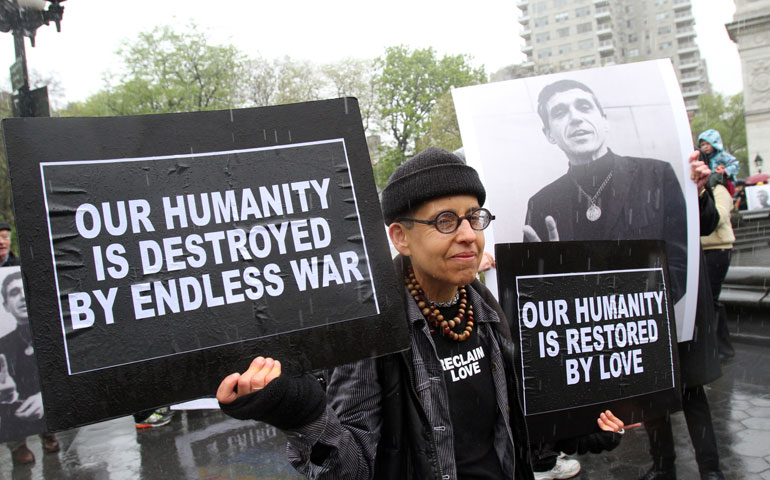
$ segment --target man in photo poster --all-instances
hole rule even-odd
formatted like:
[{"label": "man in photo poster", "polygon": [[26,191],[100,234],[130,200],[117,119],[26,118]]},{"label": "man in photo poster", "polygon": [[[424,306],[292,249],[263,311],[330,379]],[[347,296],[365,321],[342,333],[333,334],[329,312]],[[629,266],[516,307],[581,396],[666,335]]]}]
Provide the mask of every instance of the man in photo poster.
[{"label": "man in photo poster", "polygon": [[[0,432],[2,438],[11,438],[7,445],[11,452],[13,462],[17,464],[33,463],[35,459],[31,450],[27,447],[25,437],[28,433],[44,431],[45,427],[44,414],[38,374],[21,275],[19,269],[2,269],[10,272],[2,281],[0,288],[4,309],[15,318],[16,328],[0,339]],[[59,451],[59,445],[54,433],[40,434],[44,452],[51,453]]]},{"label": "man in photo poster", "polygon": [[599,99],[588,86],[575,80],[563,79],[545,86],[539,94],[537,111],[543,123],[543,132],[549,142],[558,146],[568,158],[569,166],[567,173],[543,188],[529,199],[524,232],[524,241],[661,239],[665,241],[669,267],[672,298],[676,302],[684,295],[686,280],[686,207],[681,187],[670,164],[660,160],[618,155],[609,148],[608,141],[610,126]]}]

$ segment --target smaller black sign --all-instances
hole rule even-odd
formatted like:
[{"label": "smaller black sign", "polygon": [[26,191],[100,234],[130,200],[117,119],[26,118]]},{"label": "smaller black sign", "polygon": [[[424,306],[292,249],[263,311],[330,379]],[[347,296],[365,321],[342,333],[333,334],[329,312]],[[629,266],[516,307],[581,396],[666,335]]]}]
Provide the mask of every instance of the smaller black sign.
[{"label": "smaller black sign", "polygon": [[[666,279],[664,253],[657,242],[574,242],[498,245],[496,250],[502,303],[513,322],[512,330],[519,335],[523,389],[523,405],[535,438],[553,436],[559,438],[596,431],[596,417],[608,407],[627,423],[637,422],[644,416],[670,408],[678,396],[675,324]],[[640,407],[640,400],[646,401],[655,396],[665,398],[660,402],[654,399]]]}]

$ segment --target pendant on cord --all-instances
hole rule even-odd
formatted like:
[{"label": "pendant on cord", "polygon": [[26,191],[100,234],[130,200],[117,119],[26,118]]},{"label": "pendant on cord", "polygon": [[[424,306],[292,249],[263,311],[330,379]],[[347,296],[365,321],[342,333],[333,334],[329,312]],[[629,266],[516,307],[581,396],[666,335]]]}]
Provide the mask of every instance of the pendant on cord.
[{"label": "pendant on cord", "polygon": [[602,213],[601,208],[594,204],[593,204],[587,209],[586,214],[586,216],[589,221],[594,222],[598,220],[601,216]]}]

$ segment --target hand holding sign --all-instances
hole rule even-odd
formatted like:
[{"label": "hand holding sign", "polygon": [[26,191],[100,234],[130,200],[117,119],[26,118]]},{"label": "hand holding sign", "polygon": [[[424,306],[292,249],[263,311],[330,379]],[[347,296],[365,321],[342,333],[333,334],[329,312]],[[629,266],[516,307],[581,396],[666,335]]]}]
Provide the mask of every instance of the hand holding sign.
[{"label": "hand holding sign", "polygon": [[626,428],[636,428],[642,425],[639,422],[631,425],[625,426],[623,421],[616,417],[609,409],[601,413],[599,418],[597,419],[597,423],[600,429],[605,431],[623,434],[625,429]]},{"label": "hand holding sign", "polygon": [[225,378],[220,384],[216,396],[218,401],[223,404],[230,404],[235,400],[248,394],[261,390],[281,374],[281,366],[280,362],[271,358],[265,358],[259,355],[252,362],[248,369],[242,374],[234,373]]},{"label": "hand holding sign", "polygon": [[699,193],[704,188],[710,177],[711,171],[706,163],[700,160],[700,151],[696,150],[689,155],[688,159],[691,168],[690,175],[691,180],[696,183]]},{"label": "hand holding sign", "polygon": [[281,363],[271,358],[260,357],[253,360],[248,370],[242,374],[234,373],[225,378],[220,384],[216,396],[223,412],[234,418],[243,420],[250,419],[264,422],[284,430],[296,428],[311,423],[320,417],[326,408],[325,393],[316,378],[309,374],[291,375],[281,374]]}]

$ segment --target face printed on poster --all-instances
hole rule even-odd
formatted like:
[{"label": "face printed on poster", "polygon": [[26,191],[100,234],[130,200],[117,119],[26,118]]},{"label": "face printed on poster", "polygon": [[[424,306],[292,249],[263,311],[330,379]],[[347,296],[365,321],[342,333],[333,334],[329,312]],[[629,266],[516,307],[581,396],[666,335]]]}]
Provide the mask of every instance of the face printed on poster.
[{"label": "face printed on poster", "polygon": [[[378,313],[368,258],[360,239],[362,233],[351,189],[343,140],[333,140],[309,144],[182,156],[41,164],[62,322],[70,373],[77,373],[230,343]],[[88,191],[75,192],[65,187],[90,178],[114,179],[125,175],[143,180],[129,191],[114,192],[112,182],[90,183]],[[150,329],[154,336],[138,335]],[[189,331],[206,335],[185,335]]]}]

